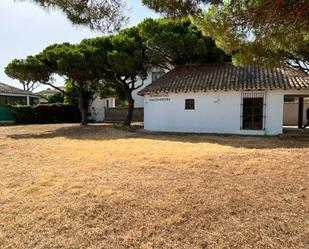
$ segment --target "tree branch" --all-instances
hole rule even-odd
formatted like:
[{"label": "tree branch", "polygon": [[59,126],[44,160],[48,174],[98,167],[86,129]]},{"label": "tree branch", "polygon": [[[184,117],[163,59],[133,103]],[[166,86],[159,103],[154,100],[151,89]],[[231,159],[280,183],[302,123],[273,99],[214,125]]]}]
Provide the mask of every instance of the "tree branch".
[{"label": "tree branch", "polygon": [[47,85],[57,90],[65,95],[66,95],[65,91],[61,89],[58,87],[57,87],[50,83],[46,82],[41,82],[42,84]]}]

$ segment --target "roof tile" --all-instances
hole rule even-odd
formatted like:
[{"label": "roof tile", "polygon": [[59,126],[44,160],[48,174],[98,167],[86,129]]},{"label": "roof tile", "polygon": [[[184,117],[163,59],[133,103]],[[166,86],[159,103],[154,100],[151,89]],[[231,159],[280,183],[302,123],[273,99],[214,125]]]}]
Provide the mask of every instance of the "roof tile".
[{"label": "roof tile", "polygon": [[198,91],[215,91],[224,90],[228,91],[237,90],[255,90],[278,89],[298,89],[309,88],[309,75],[299,70],[288,66],[284,66],[280,68],[263,68],[255,65],[244,67],[235,66],[230,63],[215,63],[211,64],[189,65],[177,67],[164,75],[138,93],[142,95],[149,93]]},{"label": "roof tile", "polygon": [[8,94],[25,95],[29,95],[33,96],[37,95],[29,91],[25,91],[21,89],[5,84],[0,82],[0,96],[2,92],[2,94]]}]

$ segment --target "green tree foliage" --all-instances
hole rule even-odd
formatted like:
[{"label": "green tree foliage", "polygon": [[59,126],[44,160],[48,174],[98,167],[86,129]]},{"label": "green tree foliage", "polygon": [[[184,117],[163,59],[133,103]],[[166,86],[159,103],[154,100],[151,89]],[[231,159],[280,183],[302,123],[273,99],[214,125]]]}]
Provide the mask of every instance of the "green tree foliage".
[{"label": "green tree foliage", "polygon": [[106,32],[107,31],[113,31],[118,30],[128,21],[125,15],[126,7],[125,1],[121,0],[59,0],[29,0],[36,3],[45,8],[56,8],[61,10],[67,17],[72,23],[80,25],[85,25],[91,28]]},{"label": "green tree foliage", "polygon": [[198,63],[206,63],[230,61],[230,57],[225,54],[221,49],[217,48],[212,38],[203,36],[202,32],[187,18],[175,20],[171,19],[147,19],[139,25],[140,35],[144,39],[151,58],[151,63],[156,66],[169,69],[179,65]]},{"label": "green tree foliage", "polygon": [[[130,126],[134,105],[134,101],[132,97],[132,91],[138,89],[142,84],[136,84],[139,78],[144,79],[150,66],[145,47],[137,28],[133,28],[122,31],[117,35],[84,40],[79,45],[74,45],[67,43],[51,45],[34,57],[29,57],[25,60],[21,60],[21,66],[28,66],[26,71],[30,80],[51,86],[63,92],[61,89],[56,88],[53,84],[53,80],[52,75],[56,74],[63,77],[68,81],[66,90],[71,87],[71,92],[67,94],[66,101],[71,98],[69,101],[74,102],[76,94],[78,96],[79,106],[82,118],[81,125],[87,125],[87,116],[89,101],[96,91],[98,86],[111,85],[116,84],[125,95],[129,104],[128,113],[125,124]],[[42,65],[42,70],[35,68],[37,64]],[[29,58],[35,58],[35,63],[32,62]],[[21,80],[22,78],[15,76],[15,78]]]},{"label": "green tree foliage", "polygon": [[[78,89],[75,85],[71,80],[69,80],[65,83],[64,90],[64,103],[67,104],[75,106],[78,106],[79,104],[79,94]],[[100,84],[91,84],[87,83],[84,88],[83,90],[85,93],[87,103],[90,103],[93,99],[93,97],[96,92],[100,88]]]},{"label": "green tree foliage", "polygon": [[220,0],[168,0],[170,1],[162,0],[142,0],[143,4],[156,11],[162,14],[166,17],[174,18],[179,17],[185,17],[189,15],[194,15],[201,14],[202,12],[202,8],[206,6],[206,4],[212,3],[213,4],[217,4],[223,2]]},{"label": "green tree foliage", "polygon": [[[194,16],[197,24],[203,30],[204,34],[209,35],[215,39],[217,45],[228,53],[232,53],[234,63],[242,65],[254,63],[253,62],[268,66],[274,66],[286,62],[298,67],[305,71],[308,70],[308,66],[309,58],[308,54],[309,48],[309,2],[303,0],[287,1],[255,0],[249,1],[245,0],[241,1],[235,1],[231,0],[223,1],[195,1],[189,0],[177,1],[143,0],[144,3],[150,7],[169,16],[182,16],[190,14]],[[187,3],[196,2],[188,9],[182,9],[176,4],[179,2]],[[201,17],[200,13],[206,9],[205,15]],[[201,4],[208,3],[207,9]]]},{"label": "green tree foliage", "polygon": [[[91,46],[90,44],[84,43],[77,45],[66,43],[49,46],[36,56],[30,56],[24,60],[15,60],[6,67],[13,70],[6,70],[7,74],[12,77],[21,81],[27,79],[31,81],[51,86],[61,92],[65,93],[62,89],[58,88],[54,85],[53,75],[57,74],[70,81],[78,95],[79,106],[82,118],[81,125],[87,125],[88,109],[89,100],[95,91],[96,86],[99,84],[99,80],[103,77],[107,58],[106,53],[102,53],[102,48]],[[105,47],[103,43],[109,40],[101,39],[102,47]],[[10,66],[13,63],[15,67]]]},{"label": "green tree foliage", "polygon": [[101,50],[86,43],[83,43],[79,45],[73,45],[66,43],[62,44],[57,44],[48,47],[41,53],[38,56],[43,63],[51,68],[53,72],[69,80],[74,87],[78,94],[79,106],[82,118],[81,125],[87,125],[88,109],[89,101],[94,93],[95,89],[103,75],[104,67],[106,60],[106,54],[102,54]]},{"label": "green tree foliage", "polygon": [[139,34],[139,29],[136,27],[124,30],[115,36],[111,36],[110,39],[112,45],[112,49],[108,51],[107,60],[108,68],[110,72],[109,77],[106,77],[106,82],[119,84],[125,96],[128,103],[128,110],[124,125],[128,126],[131,124],[134,110],[134,100],[132,96],[132,92],[140,88],[143,84],[143,80],[147,77],[147,73],[151,66],[150,61],[145,44]]},{"label": "green tree foliage", "polygon": [[233,53],[233,60],[235,64],[246,65],[254,62],[268,66],[275,66],[286,61],[290,62],[291,59],[298,63],[302,60],[304,67],[309,61],[309,2],[303,1],[244,1],[228,2],[222,5],[212,7],[208,10],[203,19],[199,21],[199,25],[207,35],[211,35],[216,41],[218,46],[222,48],[229,53]]},{"label": "green tree foliage", "polygon": [[49,104],[60,104],[64,103],[64,94],[60,92],[58,93],[56,93],[53,95],[46,97],[46,101],[47,100]]},{"label": "green tree foliage", "polygon": [[[114,88],[118,93],[124,94],[128,104],[128,112],[124,124],[129,125],[131,124],[134,107],[134,100],[132,96],[132,92],[142,86],[143,84],[137,82],[146,78],[150,63],[145,44],[139,34],[139,29],[135,27],[130,29],[122,30],[119,34],[111,36],[88,39],[82,41],[79,47],[84,47],[96,52],[89,57],[91,61],[91,68],[85,70],[87,72],[79,71],[82,75],[87,74],[91,71],[97,78],[99,90],[103,95],[110,87]],[[72,68],[72,64],[70,62],[70,68]],[[71,75],[69,79],[73,79]],[[97,58],[93,56],[98,55]]]},{"label": "green tree foliage", "polygon": [[64,103],[67,104],[71,105],[78,106],[78,92],[76,88],[73,83],[69,80],[67,80],[64,87],[64,93],[65,91],[64,99]]},{"label": "green tree foliage", "polygon": [[23,89],[28,91],[32,91],[38,87],[42,83],[49,83],[51,80],[51,73],[49,67],[43,63],[37,58],[33,56],[29,56],[23,60],[19,60],[15,59],[6,66],[5,71],[6,74],[13,79],[19,80],[23,84]]},{"label": "green tree foliage", "polygon": [[104,84],[99,85],[98,90],[97,88],[97,93],[100,98],[107,98],[112,96],[116,97],[115,104],[116,108],[117,107],[125,108],[129,106],[128,105],[126,98],[126,94],[123,89],[123,87],[119,84],[115,82],[112,83]]}]

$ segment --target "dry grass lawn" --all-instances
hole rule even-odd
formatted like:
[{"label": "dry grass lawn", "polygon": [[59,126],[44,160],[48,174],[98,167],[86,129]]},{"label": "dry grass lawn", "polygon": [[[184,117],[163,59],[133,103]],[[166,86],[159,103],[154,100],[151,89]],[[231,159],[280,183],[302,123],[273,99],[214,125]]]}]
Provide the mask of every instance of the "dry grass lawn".
[{"label": "dry grass lawn", "polygon": [[87,248],[139,248],[143,249],[178,248],[194,249],[199,248],[290,248],[309,248],[309,137],[276,137],[268,138],[206,135],[163,135],[147,134],[109,125],[98,125],[82,128],[75,125],[45,125],[41,126],[16,126],[0,127],[0,249],[11,248],[68,248],[72,249]]}]

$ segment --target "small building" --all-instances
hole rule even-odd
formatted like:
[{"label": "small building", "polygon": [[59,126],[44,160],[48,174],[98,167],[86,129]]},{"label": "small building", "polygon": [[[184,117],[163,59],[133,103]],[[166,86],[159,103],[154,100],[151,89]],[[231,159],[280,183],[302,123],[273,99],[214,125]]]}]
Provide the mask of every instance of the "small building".
[{"label": "small building", "polygon": [[8,122],[13,120],[12,116],[9,109],[8,105],[34,105],[39,103],[39,96],[31,92],[22,90],[3,83],[0,83],[0,122]]},{"label": "small building", "polygon": [[90,115],[89,119],[96,122],[103,122],[105,119],[106,114],[105,111],[106,108],[115,108],[116,106],[116,97],[112,96],[100,96],[99,94],[95,94],[92,101],[90,103],[89,109]]},{"label": "small building", "polygon": [[[59,90],[52,88],[46,88],[48,89],[39,92],[36,94],[40,96],[40,104],[48,104],[48,99],[51,97],[61,93]],[[64,90],[64,87],[59,87],[59,89]]]},{"label": "small building", "polygon": [[39,97],[38,95],[28,91],[25,91],[21,89],[2,83],[0,83],[0,104],[11,105],[19,105],[17,104],[24,105],[34,105],[39,103]]},{"label": "small building", "polygon": [[279,68],[264,68],[256,66],[240,67],[235,66],[230,63],[191,65],[177,67],[164,75],[141,91],[139,95],[144,96],[144,126],[146,130],[155,131],[178,132],[209,133],[255,135],[276,135],[283,133],[284,96],[299,97],[298,116],[298,125],[301,126],[303,122],[304,103],[303,98],[309,96],[309,75],[294,68],[286,66]]}]

